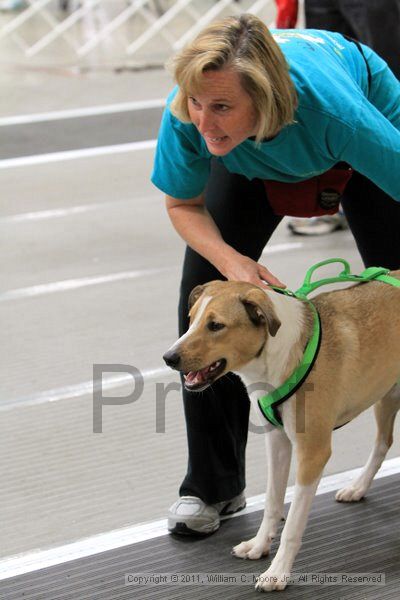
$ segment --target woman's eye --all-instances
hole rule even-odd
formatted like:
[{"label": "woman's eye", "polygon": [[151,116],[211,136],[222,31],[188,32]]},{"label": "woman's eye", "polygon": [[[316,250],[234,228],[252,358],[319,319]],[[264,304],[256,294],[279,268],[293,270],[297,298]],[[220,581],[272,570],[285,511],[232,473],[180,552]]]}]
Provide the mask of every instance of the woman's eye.
[{"label": "woman's eye", "polygon": [[225,326],[224,324],[213,321],[211,321],[208,325],[208,329],[213,332],[218,331],[224,328],[225,328]]},{"label": "woman's eye", "polygon": [[199,105],[198,101],[193,97],[189,97],[190,102],[194,105],[197,106]]},{"label": "woman's eye", "polygon": [[216,107],[217,110],[223,112],[228,111],[230,107],[226,105],[221,104],[217,104]]}]

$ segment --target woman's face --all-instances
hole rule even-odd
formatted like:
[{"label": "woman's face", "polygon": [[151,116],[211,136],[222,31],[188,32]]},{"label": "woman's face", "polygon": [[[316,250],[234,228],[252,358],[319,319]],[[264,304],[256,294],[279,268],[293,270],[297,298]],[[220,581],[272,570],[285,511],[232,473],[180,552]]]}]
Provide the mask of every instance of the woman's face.
[{"label": "woman's face", "polygon": [[204,83],[196,94],[188,94],[188,109],[191,120],[205,140],[209,151],[214,155],[221,156],[225,155],[246,139],[256,134],[257,122],[256,114],[251,97],[244,89],[241,84],[239,75],[232,69],[225,69],[217,71],[208,71],[202,74]]}]

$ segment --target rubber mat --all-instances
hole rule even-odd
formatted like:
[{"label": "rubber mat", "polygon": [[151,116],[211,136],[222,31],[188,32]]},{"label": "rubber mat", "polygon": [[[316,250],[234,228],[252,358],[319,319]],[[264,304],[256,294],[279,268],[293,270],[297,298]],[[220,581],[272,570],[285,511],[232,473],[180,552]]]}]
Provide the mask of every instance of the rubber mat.
[{"label": "rubber mat", "polygon": [[[240,600],[256,597],[251,579],[266,569],[269,559],[265,558],[257,561],[241,560],[231,556],[230,551],[233,545],[254,535],[260,522],[262,512],[255,512],[224,520],[218,533],[206,538],[187,538],[168,535],[7,580],[0,583],[0,598],[7,600],[115,600],[132,598],[143,599],[208,599]],[[358,600],[400,598],[400,475],[394,475],[377,480],[365,500],[354,504],[335,503],[333,492],[317,496],[311,512],[302,547],[296,560],[293,571],[310,579],[310,574],[319,574],[319,583],[308,585],[293,584],[278,594],[279,600],[316,598],[320,600],[339,599]],[[347,584],[327,585],[326,578],[332,574],[357,574],[374,574],[384,582],[379,585],[367,584],[359,585]],[[128,574],[136,578],[141,574],[154,574],[153,582],[139,585],[127,585],[124,578]],[[170,575],[167,584],[161,580],[161,574],[188,573],[186,578],[180,575],[181,583],[172,584]],[[199,583],[200,574],[206,574],[208,584]],[[225,583],[220,579],[231,574],[233,583]],[[271,555],[275,554],[278,545],[275,540]],[[244,584],[240,581],[246,577],[249,582]],[[324,585],[320,582],[326,573]],[[213,576],[215,583],[208,583]]]}]

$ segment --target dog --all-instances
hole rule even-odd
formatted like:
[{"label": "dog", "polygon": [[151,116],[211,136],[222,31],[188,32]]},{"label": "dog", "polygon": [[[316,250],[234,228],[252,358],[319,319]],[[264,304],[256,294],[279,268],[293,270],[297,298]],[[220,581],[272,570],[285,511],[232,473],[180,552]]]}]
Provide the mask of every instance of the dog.
[{"label": "dog", "polygon": [[[400,407],[400,288],[377,281],[353,285],[347,288],[318,294],[311,300],[320,318],[322,336],[317,358],[305,380],[290,398],[278,406],[283,428],[267,425],[266,441],[267,453],[267,480],[265,510],[261,525],[255,537],[234,547],[232,553],[239,558],[258,559],[269,554],[271,544],[283,517],[284,499],[293,447],[297,465],[294,497],[282,533],[279,548],[270,566],[257,580],[256,588],[259,592],[285,589],[296,556],[299,550],[311,505],[324,468],[331,454],[331,437],[334,429],[347,423],[374,404],[378,435],[369,458],[359,477],[347,487],[337,492],[336,500],[343,502],[359,501],[366,494],[392,443],[395,416]],[[165,363],[184,374],[185,387],[191,391],[201,391],[230,371],[239,375],[249,391],[249,397],[262,421],[266,425],[258,404],[261,383],[277,388],[291,375],[302,359],[304,349],[313,332],[313,310],[308,302],[243,282],[214,281],[193,289],[189,301],[190,327],[164,356]],[[389,274],[400,281],[400,270]]]}]

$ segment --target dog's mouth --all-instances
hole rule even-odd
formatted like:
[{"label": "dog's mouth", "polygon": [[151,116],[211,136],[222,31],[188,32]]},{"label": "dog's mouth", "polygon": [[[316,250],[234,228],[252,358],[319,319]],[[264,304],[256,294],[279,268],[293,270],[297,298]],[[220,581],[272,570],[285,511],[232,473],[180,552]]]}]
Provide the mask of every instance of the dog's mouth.
[{"label": "dog's mouth", "polygon": [[184,386],[189,391],[201,391],[207,388],[225,369],[227,363],[226,359],[221,359],[200,370],[196,371],[190,371],[184,375]]}]

